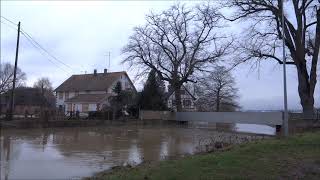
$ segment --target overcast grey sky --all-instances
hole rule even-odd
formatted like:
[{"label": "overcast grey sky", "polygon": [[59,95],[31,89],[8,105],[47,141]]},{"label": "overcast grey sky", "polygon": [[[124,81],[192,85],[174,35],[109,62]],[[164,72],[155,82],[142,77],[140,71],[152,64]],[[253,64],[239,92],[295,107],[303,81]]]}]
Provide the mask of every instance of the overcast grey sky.
[{"label": "overcast grey sky", "polygon": [[[144,16],[151,11],[159,12],[173,5],[177,1],[119,1],[121,2],[111,1],[106,2],[100,1],[93,1],[95,2],[83,1],[78,2],[72,1],[63,2],[25,1],[1,1],[1,15],[17,23],[21,21],[22,29],[29,34],[46,49],[57,58],[73,68],[69,68],[54,60],[49,61],[50,57],[42,54],[28,42],[24,36],[21,36],[19,58],[19,66],[27,75],[27,85],[32,86],[38,77],[47,77],[52,81],[55,88],[72,74],[91,73],[95,68],[101,73],[107,66],[108,52],[111,51],[111,71],[127,71],[130,77],[134,78],[134,72],[128,70],[126,66],[120,64],[122,58],[120,53],[121,49],[126,43],[132,32],[133,27],[144,24]],[[283,97],[282,66],[272,61],[262,63],[259,75],[257,71],[250,70],[250,65],[244,64],[237,67],[232,73],[236,79],[237,85],[240,91],[240,105],[246,110],[268,109],[277,110],[283,108]],[[13,28],[8,25],[1,23],[1,62],[7,62],[14,63],[16,38],[17,32]],[[299,99],[297,91],[297,80],[296,71],[293,66],[288,66],[288,95],[289,109],[300,109]],[[315,93],[315,100],[316,106],[320,106],[320,89],[318,84]],[[141,82],[134,82],[138,89],[142,87]],[[185,2],[188,6],[199,2],[199,1]],[[231,28],[237,30],[237,27]],[[2,22],[8,23],[1,19]]]}]

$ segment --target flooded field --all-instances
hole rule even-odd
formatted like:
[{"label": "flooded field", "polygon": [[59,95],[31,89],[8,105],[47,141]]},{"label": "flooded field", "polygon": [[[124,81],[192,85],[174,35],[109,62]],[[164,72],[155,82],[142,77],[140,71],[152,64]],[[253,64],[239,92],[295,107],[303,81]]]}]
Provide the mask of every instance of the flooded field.
[{"label": "flooded field", "polygon": [[[173,157],[177,157],[196,153],[199,148],[206,140],[214,138],[221,141],[229,141],[235,143],[239,142],[239,137],[245,139],[252,137],[263,137],[254,135],[255,133],[273,135],[275,134],[275,128],[270,126],[241,124],[230,125],[217,125],[197,124],[199,125],[187,126],[163,125],[137,126],[133,125],[127,126],[88,127],[68,128],[26,129],[22,130],[8,129],[1,129],[0,149],[1,153],[0,160],[1,172],[0,176],[1,180],[14,179],[68,179],[89,176],[96,172],[111,168],[113,166],[129,164],[135,165],[145,161],[155,161]],[[250,136],[251,132],[254,136]]]}]

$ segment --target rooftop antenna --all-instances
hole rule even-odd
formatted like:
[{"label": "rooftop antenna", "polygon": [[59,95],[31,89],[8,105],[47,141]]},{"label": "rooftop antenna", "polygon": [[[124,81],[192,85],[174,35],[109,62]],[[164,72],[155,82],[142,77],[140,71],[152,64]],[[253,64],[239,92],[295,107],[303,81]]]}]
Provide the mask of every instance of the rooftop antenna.
[{"label": "rooftop antenna", "polygon": [[108,72],[110,69],[110,56],[111,52],[109,51],[108,50],[108,54],[104,55],[109,57],[108,58],[106,64],[108,68]]},{"label": "rooftop antenna", "polygon": [[110,54],[111,52],[109,50],[109,61],[108,68],[110,72]]}]

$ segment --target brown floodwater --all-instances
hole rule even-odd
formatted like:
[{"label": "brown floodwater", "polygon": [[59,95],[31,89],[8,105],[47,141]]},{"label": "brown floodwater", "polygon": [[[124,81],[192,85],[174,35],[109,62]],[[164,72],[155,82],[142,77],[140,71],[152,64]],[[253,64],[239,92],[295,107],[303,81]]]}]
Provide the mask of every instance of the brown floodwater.
[{"label": "brown floodwater", "polygon": [[145,161],[156,161],[166,159],[172,157],[178,157],[196,153],[204,143],[210,143],[214,138],[218,141],[229,141],[235,143],[242,138],[254,137],[249,133],[254,133],[273,135],[275,134],[275,128],[270,126],[241,124],[231,125],[217,125],[200,124],[191,126],[161,125],[152,125],[147,126],[137,125],[93,127],[59,128],[33,129],[2,129],[0,139],[0,171],[0,180],[17,179],[77,179],[81,177],[92,175],[97,172],[108,169],[114,166],[128,164],[135,165]]}]

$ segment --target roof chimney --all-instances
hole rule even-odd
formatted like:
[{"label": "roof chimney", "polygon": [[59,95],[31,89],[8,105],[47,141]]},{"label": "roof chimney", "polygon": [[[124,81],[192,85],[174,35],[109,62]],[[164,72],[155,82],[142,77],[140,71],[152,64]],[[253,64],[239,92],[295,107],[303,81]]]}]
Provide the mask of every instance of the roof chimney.
[{"label": "roof chimney", "polygon": [[97,74],[97,70],[95,68],[94,70],[94,76],[98,75]]},{"label": "roof chimney", "polygon": [[107,74],[107,69],[104,69],[104,74]]}]

